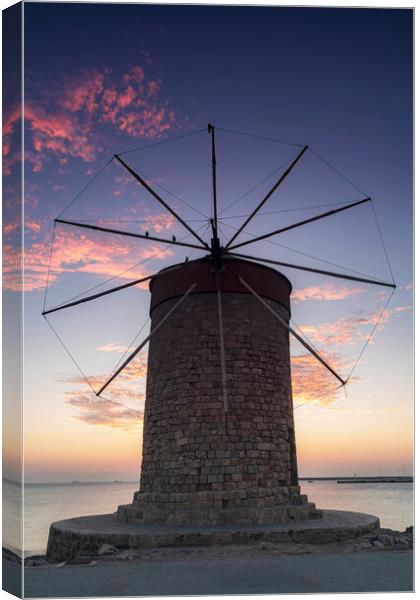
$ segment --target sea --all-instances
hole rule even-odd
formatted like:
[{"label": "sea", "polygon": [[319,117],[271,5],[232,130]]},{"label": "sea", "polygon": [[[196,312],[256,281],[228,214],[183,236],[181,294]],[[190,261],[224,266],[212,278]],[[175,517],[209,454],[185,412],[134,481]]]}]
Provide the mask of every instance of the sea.
[{"label": "sea", "polygon": [[[24,490],[24,555],[45,554],[50,524],[55,521],[82,515],[113,513],[118,505],[130,503],[134,493],[138,488],[138,482],[119,482],[87,483],[76,482],[57,484],[26,484]],[[318,508],[345,510],[373,514],[380,518],[381,526],[400,531],[413,524],[413,483],[354,483],[338,484],[336,480],[304,480],[300,482],[302,494],[307,494],[310,501],[315,502]],[[19,514],[19,501],[20,489],[19,485],[8,480],[3,480],[3,547],[20,554],[22,535]]]}]

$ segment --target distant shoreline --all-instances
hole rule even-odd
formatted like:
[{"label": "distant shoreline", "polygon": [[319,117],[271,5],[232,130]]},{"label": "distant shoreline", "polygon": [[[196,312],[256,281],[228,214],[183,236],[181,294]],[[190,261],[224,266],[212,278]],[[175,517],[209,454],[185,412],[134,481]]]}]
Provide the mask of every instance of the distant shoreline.
[{"label": "distant shoreline", "polygon": [[[337,481],[341,483],[413,483],[413,476],[402,476],[386,475],[384,476],[307,476],[299,477],[299,481],[311,482],[314,481]],[[26,486],[54,486],[61,485],[65,486],[72,485],[98,485],[121,484],[138,484],[140,480],[119,480],[97,481],[84,481],[75,480],[71,481],[43,482],[27,482],[23,484]],[[3,481],[20,486],[22,482],[3,477]]]},{"label": "distant shoreline", "polygon": [[413,476],[350,476],[346,477],[300,477],[298,481],[305,481],[309,482],[314,481],[332,481],[336,480],[338,484],[339,483],[413,483]]}]

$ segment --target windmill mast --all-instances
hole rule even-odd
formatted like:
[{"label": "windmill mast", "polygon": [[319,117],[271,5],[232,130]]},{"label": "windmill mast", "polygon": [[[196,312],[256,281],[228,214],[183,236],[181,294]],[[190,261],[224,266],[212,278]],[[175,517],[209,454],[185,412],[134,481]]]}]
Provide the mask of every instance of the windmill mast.
[{"label": "windmill mast", "polygon": [[212,151],[212,185],[213,207],[213,216],[210,221],[212,229],[211,252],[214,262],[214,267],[216,271],[220,271],[222,267],[222,250],[220,244],[220,240],[218,236],[217,198],[216,175],[216,160],[215,137],[215,126],[209,123],[208,126],[208,131],[211,135]]}]

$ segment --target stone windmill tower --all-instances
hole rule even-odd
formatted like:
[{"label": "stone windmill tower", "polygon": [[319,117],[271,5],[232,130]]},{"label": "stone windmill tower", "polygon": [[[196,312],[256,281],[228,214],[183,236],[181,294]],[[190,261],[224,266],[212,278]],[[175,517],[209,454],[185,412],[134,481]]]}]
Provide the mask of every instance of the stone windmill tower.
[{"label": "stone windmill tower", "polygon": [[[268,264],[319,273],[333,277],[395,288],[396,284],[239,254],[240,247],[307,224],[371,201],[368,197],[240,243],[235,240],[283,182],[308,149],[303,146],[284,172],[223,248],[219,242],[216,185],[215,127],[208,125],[212,143],[213,210],[211,222],[212,236],[209,242],[201,238],[119,154],[114,157],[196,240],[194,244],[142,234],[126,234],[140,238],[194,248],[206,252],[202,258],[169,267],[155,274],[79,300],[45,311],[44,315],[150,280],[151,301],[150,306],[151,332],[97,392],[98,397],[150,340],[140,488],[131,504],[118,507],[119,520],[136,523],[195,524],[216,525],[232,523],[273,523],[318,516],[319,511],[301,495],[298,480],[291,387],[289,337],[293,335],[343,386],[347,383],[289,324],[291,284],[287,278]],[[125,234],[114,229],[58,219],[59,223],[102,231]]]}]

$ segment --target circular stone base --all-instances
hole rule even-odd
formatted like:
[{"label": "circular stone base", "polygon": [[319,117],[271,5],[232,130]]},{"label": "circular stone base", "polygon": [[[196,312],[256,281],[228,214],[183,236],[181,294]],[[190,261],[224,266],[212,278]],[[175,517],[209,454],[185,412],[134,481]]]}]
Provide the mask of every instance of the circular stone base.
[{"label": "circular stone base", "polygon": [[50,527],[47,554],[49,562],[62,562],[78,556],[95,556],[103,544],[109,544],[121,550],[173,546],[193,546],[202,545],[253,543],[262,541],[275,542],[289,542],[316,544],[334,543],[354,539],[368,532],[379,528],[379,519],[371,515],[344,511],[324,510],[321,519],[307,519],[293,522],[258,525],[224,525],[209,527],[193,526],[143,525],[120,522],[114,514],[81,517],[55,522]]}]

